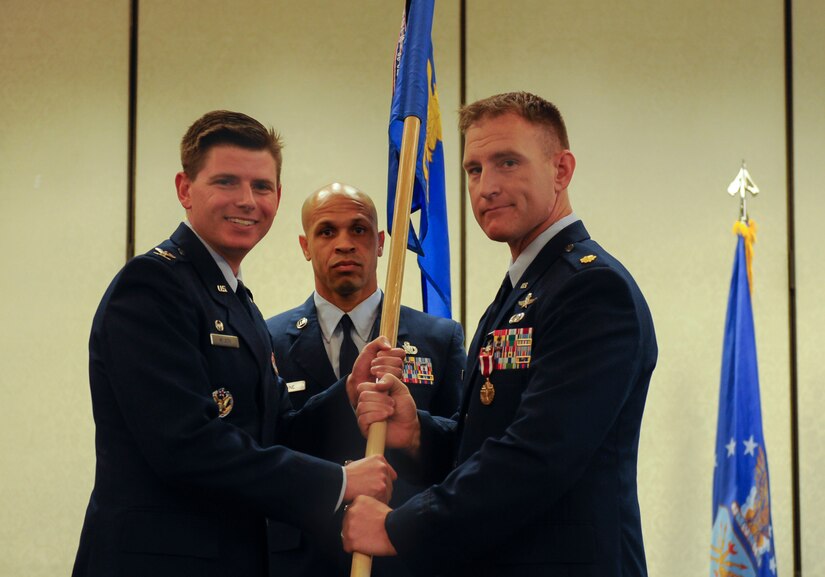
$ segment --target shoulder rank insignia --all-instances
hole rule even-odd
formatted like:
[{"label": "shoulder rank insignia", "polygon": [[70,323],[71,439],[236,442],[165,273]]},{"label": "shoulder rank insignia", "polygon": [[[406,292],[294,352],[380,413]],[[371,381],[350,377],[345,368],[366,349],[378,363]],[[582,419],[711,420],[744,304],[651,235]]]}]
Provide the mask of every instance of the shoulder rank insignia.
[{"label": "shoulder rank insignia", "polygon": [[414,355],[418,353],[418,351],[417,347],[411,344],[407,341],[405,341],[402,346],[402,347],[407,355]]},{"label": "shoulder rank insignia", "polygon": [[522,300],[518,301],[518,303],[521,307],[522,308],[526,309],[527,308],[537,300],[537,299],[532,296],[532,293],[528,293]]},{"label": "shoulder rank insignia", "polygon": [[234,400],[230,392],[222,387],[212,392],[213,399],[217,405],[219,412],[219,417],[224,418],[231,412],[234,405]]},{"label": "shoulder rank insignia", "polygon": [[592,255],[587,255],[580,258],[580,263],[584,264],[588,264],[596,260],[598,256],[590,254]]},{"label": "shoulder rank insignia", "polygon": [[175,260],[176,256],[174,254],[159,247],[155,247],[153,250],[156,255],[161,257],[169,261]]}]

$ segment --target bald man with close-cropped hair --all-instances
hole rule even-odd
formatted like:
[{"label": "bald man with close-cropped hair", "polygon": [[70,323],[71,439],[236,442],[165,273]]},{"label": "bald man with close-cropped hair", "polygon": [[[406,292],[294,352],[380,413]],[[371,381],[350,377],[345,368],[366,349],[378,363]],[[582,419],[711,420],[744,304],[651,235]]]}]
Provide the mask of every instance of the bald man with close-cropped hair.
[{"label": "bald man with close-cropped hair", "polygon": [[[377,262],[383,252],[384,232],[379,230],[376,208],[371,198],[354,186],[337,182],[321,187],[305,200],[301,214],[304,233],[299,238],[301,250],[314,269],[315,290],[303,304],[269,319],[267,323],[280,376],[286,381],[292,404],[298,409],[312,396],[324,391],[340,377],[349,373],[348,359],[379,333],[383,295],[377,283]],[[405,379],[418,407],[435,415],[449,417],[458,409],[461,375],[466,357],[462,327],[453,320],[435,317],[402,305],[400,312],[397,341],[407,352],[404,369]],[[337,534],[325,540],[310,537],[296,528],[282,523],[269,523],[271,567],[278,567],[278,576],[301,575],[350,575],[350,556],[344,553]],[[352,422],[343,422],[338,426],[328,428],[336,434],[312,442],[323,447],[322,457],[340,463],[365,456],[365,440]],[[409,574],[395,559],[375,559],[372,574],[376,577],[385,576],[399,577]],[[394,484],[393,506],[397,506],[424,488],[399,481]]]}]

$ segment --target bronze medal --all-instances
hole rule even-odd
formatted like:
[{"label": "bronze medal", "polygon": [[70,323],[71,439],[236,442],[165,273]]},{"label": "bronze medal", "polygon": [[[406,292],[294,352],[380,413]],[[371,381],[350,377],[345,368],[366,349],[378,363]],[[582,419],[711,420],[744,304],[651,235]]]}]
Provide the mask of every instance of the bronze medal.
[{"label": "bronze medal", "polygon": [[494,365],[493,348],[490,344],[482,348],[479,354],[479,363],[481,375],[485,377],[485,381],[482,385],[480,391],[480,400],[483,405],[488,406],[493,402],[495,394],[495,390],[494,386],[490,380]]},{"label": "bronze medal", "polygon": [[483,405],[489,405],[493,402],[495,395],[495,389],[493,385],[488,378],[482,386],[480,392],[480,399]]}]

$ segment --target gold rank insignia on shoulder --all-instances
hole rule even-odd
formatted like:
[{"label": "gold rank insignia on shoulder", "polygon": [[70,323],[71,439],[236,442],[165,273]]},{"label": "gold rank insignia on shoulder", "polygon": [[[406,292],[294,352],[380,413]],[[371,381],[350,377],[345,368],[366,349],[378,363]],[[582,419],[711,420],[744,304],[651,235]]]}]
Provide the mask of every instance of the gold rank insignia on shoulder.
[{"label": "gold rank insignia on shoulder", "polygon": [[522,300],[518,301],[518,303],[521,307],[522,308],[526,309],[527,308],[537,300],[537,299],[532,296],[532,293],[528,293]]},{"label": "gold rank insignia on shoulder", "polygon": [[592,255],[587,255],[579,259],[581,264],[588,264],[596,260],[598,256],[590,254]]},{"label": "gold rank insignia on shoulder", "polygon": [[295,326],[299,329],[302,329],[306,327],[308,323],[308,319],[305,317],[303,317],[297,321]]},{"label": "gold rank insignia on shoulder", "polygon": [[159,247],[155,247],[153,250],[156,255],[161,257],[169,261],[175,260],[176,256],[174,254]]},{"label": "gold rank insignia on shoulder", "polygon": [[407,355],[416,355],[418,352],[418,348],[407,341],[404,341],[402,347]]},{"label": "gold rank insignia on shoulder", "polygon": [[220,284],[215,286],[218,292],[224,293],[228,293],[228,289],[226,285]]},{"label": "gold rank insignia on shoulder", "polygon": [[222,387],[212,392],[212,396],[219,410],[219,417],[222,418],[226,417],[232,410],[234,405],[234,400],[230,392]]}]

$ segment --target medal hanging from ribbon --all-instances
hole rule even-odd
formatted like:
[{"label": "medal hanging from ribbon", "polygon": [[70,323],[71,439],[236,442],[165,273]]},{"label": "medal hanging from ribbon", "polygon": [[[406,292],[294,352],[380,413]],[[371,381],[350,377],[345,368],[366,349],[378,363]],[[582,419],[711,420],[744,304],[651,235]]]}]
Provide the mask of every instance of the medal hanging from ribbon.
[{"label": "medal hanging from ribbon", "polygon": [[495,394],[495,389],[490,380],[490,376],[493,372],[494,364],[493,347],[489,345],[482,348],[479,354],[479,362],[481,375],[485,377],[485,381],[482,386],[480,392],[480,399],[483,405],[490,405],[493,401]]}]

